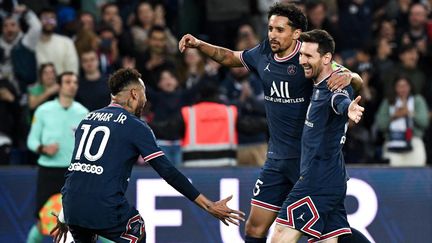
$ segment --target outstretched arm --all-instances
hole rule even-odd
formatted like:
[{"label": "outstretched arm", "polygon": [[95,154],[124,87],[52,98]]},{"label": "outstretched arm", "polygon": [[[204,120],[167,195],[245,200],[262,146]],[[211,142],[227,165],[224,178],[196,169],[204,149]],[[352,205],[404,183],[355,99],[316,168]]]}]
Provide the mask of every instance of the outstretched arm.
[{"label": "outstretched arm", "polygon": [[208,199],[196,189],[182,173],[177,170],[165,156],[159,156],[149,161],[149,163],[165,181],[173,187],[182,194],[212,215],[220,220],[225,224],[228,225],[227,221],[235,225],[239,225],[238,220],[244,220],[244,214],[243,212],[231,209],[226,205],[229,200],[231,200],[232,196],[216,202],[214,202]]},{"label": "outstretched arm", "polygon": [[348,108],[348,117],[356,123],[357,123],[361,120],[362,114],[363,116],[364,107],[363,107],[357,104],[360,102],[361,98],[361,96],[357,96],[356,99],[351,102]]},{"label": "outstretched arm", "polygon": [[210,44],[198,39],[190,34],[185,34],[179,42],[179,48],[180,52],[184,52],[188,48],[195,48],[222,65],[229,67],[242,67],[243,65],[240,58],[241,51],[235,51],[225,48],[217,46]]}]

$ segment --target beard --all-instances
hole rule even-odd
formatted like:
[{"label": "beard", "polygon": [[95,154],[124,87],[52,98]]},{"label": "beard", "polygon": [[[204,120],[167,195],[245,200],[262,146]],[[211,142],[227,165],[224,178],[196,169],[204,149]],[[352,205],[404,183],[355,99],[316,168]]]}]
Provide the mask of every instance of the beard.
[{"label": "beard", "polygon": [[43,34],[48,35],[52,34],[54,31],[55,27],[49,28],[51,27],[45,28],[47,27],[43,27],[42,30]]}]

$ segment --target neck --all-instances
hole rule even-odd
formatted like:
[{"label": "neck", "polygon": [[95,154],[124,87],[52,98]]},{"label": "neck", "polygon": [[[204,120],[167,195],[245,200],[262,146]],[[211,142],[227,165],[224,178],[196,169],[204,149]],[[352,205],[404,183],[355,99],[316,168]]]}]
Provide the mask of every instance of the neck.
[{"label": "neck", "polygon": [[283,58],[287,56],[292,53],[295,49],[297,44],[297,40],[294,40],[292,43],[286,50],[282,52],[276,53],[276,56],[279,58]]},{"label": "neck", "polygon": [[68,97],[60,95],[59,97],[59,101],[62,107],[67,108],[69,108],[71,105],[73,101],[73,98]]},{"label": "neck", "polygon": [[52,35],[53,34],[43,33],[42,32],[41,38],[40,36],[41,41],[45,42],[50,40]]},{"label": "neck", "polygon": [[86,72],[85,74],[85,78],[90,81],[95,81],[99,79],[100,79],[101,75],[100,71],[98,70],[93,70],[95,71]]},{"label": "neck", "polygon": [[119,105],[130,113],[133,114],[135,114],[134,110],[131,105],[129,101],[128,100],[124,100],[114,96],[112,96],[111,103],[113,103]]},{"label": "neck", "polygon": [[331,63],[328,63],[330,64],[324,66],[324,67],[318,75],[316,79],[314,79],[314,84],[316,84],[320,82],[325,78],[329,76],[333,71],[333,69],[331,67]]}]

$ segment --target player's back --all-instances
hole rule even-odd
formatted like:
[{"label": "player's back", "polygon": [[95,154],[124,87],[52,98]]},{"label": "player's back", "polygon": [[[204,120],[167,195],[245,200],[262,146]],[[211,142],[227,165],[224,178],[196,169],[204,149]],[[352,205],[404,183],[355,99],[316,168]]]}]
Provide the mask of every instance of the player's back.
[{"label": "player's back", "polygon": [[67,223],[89,228],[104,228],[112,226],[124,220],[130,207],[124,195],[127,188],[132,168],[140,153],[136,145],[137,130],[147,125],[118,105],[112,105],[102,109],[91,112],[81,122],[75,134],[75,146],[72,159],[66,177],[65,185],[62,190],[65,214]]},{"label": "player's back", "polygon": [[352,89],[350,86],[344,89],[333,92],[328,89],[326,82],[328,78],[314,87],[310,105],[307,111],[302,138],[302,147],[300,176],[302,183],[306,183],[310,186],[325,187],[341,186],[346,182],[347,176],[342,152],[342,148],[345,141],[345,134],[347,129],[348,115],[338,115],[332,104],[339,95],[352,98]]}]

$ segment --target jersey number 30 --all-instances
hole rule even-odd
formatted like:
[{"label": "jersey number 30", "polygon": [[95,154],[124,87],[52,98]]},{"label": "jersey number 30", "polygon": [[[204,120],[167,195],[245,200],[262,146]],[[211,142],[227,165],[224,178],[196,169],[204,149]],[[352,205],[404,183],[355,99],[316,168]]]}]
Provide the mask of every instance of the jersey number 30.
[{"label": "jersey number 30", "polygon": [[[108,127],[104,126],[99,126],[95,128],[90,131],[92,125],[84,124],[81,127],[82,130],[84,130],[77,150],[75,158],[77,160],[79,160],[84,149],[84,155],[87,160],[91,161],[95,161],[101,158],[105,150],[108,140],[110,136],[110,131]],[[99,148],[97,150],[96,154],[91,154],[90,152],[95,136],[98,132],[102,132],[103,133],[103,137],[100,144],[99,143]],[[86,141],[87,136],[89,136],[88,140]]]}]

